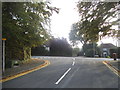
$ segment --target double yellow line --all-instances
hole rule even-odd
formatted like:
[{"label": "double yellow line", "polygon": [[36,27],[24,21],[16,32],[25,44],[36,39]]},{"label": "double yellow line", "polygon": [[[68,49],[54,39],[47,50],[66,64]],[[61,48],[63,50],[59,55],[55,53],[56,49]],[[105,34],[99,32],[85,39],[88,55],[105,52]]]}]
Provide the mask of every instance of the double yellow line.
[{"label": "double yellow line", "polygon": [[11,80],[18,77],[25,75],[32,72],[40,69],[45,67],[49,65],[51,63],[47,60],[44,60],[45,63],[33,68],[29,70],[24,71],[14,75],[6,77],[0,80],[0,82],[5,82],[9,80]]},{"label": "double yellow line", "polygon": [[111,70],[119,77],[120,77],[120,70],[119,70],[106,61],[103,61],[104,64]]}]

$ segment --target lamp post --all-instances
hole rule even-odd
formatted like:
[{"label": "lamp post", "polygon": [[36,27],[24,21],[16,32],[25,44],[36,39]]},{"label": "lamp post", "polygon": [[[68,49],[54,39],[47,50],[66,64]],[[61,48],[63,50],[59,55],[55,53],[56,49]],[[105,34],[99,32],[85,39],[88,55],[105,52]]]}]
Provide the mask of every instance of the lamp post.
[{"label": "lamp post", "polygon": [[3,51],[2,49],[2,56],[3,54],[2,59],[2,69],[4,73],[5,69],[5,44],[6,38],[2,38],[2,42],[3,40],[2,45],[3,49],[2,47]]}]

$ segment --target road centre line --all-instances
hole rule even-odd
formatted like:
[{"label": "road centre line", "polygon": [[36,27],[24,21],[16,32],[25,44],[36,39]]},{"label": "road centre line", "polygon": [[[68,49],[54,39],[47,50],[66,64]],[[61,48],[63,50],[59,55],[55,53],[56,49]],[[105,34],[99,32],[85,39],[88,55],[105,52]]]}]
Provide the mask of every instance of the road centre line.
[{"label": "road centre line", "polygon": [[75,58],[72,59],[75,60]]},{"label": "road centre line", "polygon": [[75,64],[75,61],[73,61],[72,66],[76,65]]},{"label": "road centre line", "polygon": [[71,69],[70,67],[62,76],[55,84],[59,84],[59,83],[67,74]]}]

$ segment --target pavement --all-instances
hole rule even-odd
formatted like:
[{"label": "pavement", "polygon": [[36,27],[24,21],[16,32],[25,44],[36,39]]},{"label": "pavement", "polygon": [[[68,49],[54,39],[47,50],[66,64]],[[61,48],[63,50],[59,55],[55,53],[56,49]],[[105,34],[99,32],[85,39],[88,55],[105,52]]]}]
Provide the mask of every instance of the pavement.
[{"label": "pavement", "polygon": [[32,58],[32,59],[21,64],[17,66],[11,67],[13,68],[8,68],[2,73],[2,77],[3,79],[6,78],[19,74],[23,72],[25,72],[32,69],[45,63],[45,61],[44,60]]},{"label": "pavement", "polygon": [[40,57],[38,56],[34,58],[42,59],[51,61],[50,62],[50,65],[42,69],[40,69],[22,76],[2,83],[3,87],[4,88],[119,88],[118,78],[119,78],[115,73],[110,70],[107,66],[103,64],[104,58],[93,58],[75,57]]}]

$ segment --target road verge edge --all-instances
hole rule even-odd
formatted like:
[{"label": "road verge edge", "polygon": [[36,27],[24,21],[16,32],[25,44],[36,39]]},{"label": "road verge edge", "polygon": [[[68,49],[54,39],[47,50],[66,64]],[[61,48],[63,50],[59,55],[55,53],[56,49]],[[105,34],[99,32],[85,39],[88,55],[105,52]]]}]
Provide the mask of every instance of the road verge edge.
[{"label": "road verge edge", "polygon": [[107,61],[103,61],[103,65],[104,64],[111,70],[118,76],[120,77],[120,70],[115,67],[108,62]]},{"label": "road verge edge", "polygon": [[22,76],[35,71],[45,67],[49,65],[50,63],[51,62],[47,60],[43,60],[44,62],[44,63],[40,65],[35,67],[21,72],[14,75],[12,75],[5,77],[1,79],[0,78],[0,82],[5,82],[9,80],[11,80],[18,77]]}]

